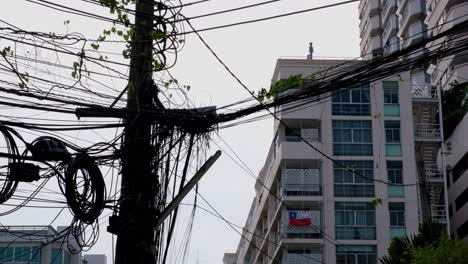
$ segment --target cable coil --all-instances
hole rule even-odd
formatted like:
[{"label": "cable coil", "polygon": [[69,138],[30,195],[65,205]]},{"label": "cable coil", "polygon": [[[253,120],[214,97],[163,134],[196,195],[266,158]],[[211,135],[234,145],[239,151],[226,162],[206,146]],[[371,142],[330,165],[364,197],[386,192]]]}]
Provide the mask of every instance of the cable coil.
[{"label": "cable coil", "polygon": [[65,194],[67,202],[76,218],[87,224],[92,224],[99,216],[103,210],[105,205],[105,184],[101,173],[96,163],[85,153],[79,154],[72,158],[66,166],[65,175]]},{"label": "cable coil", "polygon": [[9,164],[14,164],[19,162],[19,159],[15,157],[19,157],[19,151],[15,141],[13,137],[10,132],[10,128],[6,127],[7,126],[0,125],[0,132],[3,136],[6,144],[6,148],[9,155],[12,155],[6,159],[8,164],[0,163],[0,169],[3,169],[0,172],[0,204],[2,204],[8,200],[14,193],[18,185],[18,181],[10,179],[10,169]]}]

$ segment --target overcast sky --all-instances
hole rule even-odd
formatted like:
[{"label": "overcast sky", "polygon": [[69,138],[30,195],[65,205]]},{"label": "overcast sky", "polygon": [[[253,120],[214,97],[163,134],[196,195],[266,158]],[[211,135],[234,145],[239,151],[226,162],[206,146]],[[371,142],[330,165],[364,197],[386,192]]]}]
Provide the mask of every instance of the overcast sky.
[{"label": "overcast sky", "polygon": [[[359,53],[359,40],[357,3],[268,21],[205,32],[201,33],[228,66],[246,83],[250,90],[256,90],[269,86],[277,58],[284,57],[305,57],[308,52],[308,42],[314,42],[315,57],[357,57]],[[189,35],[186,39],[186,43],[172,72],[179,81],[192,87],[188,96],[197,106],[224,105],[249,96],[218,63],[194,35]],[[243,227],[254,193],[254,181],[245,171],[241,169],[224,153],[201,182],[200,193],[230,221]],[[96,37],[104,26],[100,22],[52,10],[21,0],[3,0],[0,10],[0,18],[25,29],[60,33],[79,31],[87,37]],[[212,264],[221,263],[224,252],[235,251],[240,236],[221,220],[199,210],[196,214],[191,242],[189,264]],[[272,119],[257,122],[220,131],[220,135],[236,152],[256,175],[264,163],[269,145],[272,139]],[[282,0],[280,2],[227,14],[194,20],[193,24],[197,29],[305,9],[336,2],[319,0]],[[13,214],[0,219],[1,224],[48,224],[57,213],[57,210],[34,209],[23,209]],[[261,1],[221,0],[212,0],[206,3],[185,7],[182,12],[188,17],[254,3]],[[105,223],[101,228],[101,238],[90,253],[106,253],[111,264],[111,237],[105,230]],[[57,2],[107,15],[107,10],[88,5],[79,0],[62,0]],[[175,246],[176,250],[180,245],[187,221],[181,218]],[[55,224],[67,225],[70,220],[70,215],[67,211]],[[228,151],[227,147],[213,136],[222,149]],[[210,153],[214,153],[219,148],[212,143]],[[64,25],[64,20],[71,20],[67,29]],[[122,83],[115,83],[119,90],[124,87]],[[97,135],[80,135],[91,139]],[[180,263],[175,257],[169,263]],[[207,207],[201,201],[200,206]]]}]

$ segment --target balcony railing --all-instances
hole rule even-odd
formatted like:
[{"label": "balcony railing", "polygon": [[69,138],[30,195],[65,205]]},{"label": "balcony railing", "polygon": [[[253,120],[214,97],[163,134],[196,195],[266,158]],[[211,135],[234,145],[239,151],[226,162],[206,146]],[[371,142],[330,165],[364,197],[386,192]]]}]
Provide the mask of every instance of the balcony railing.
[{"label": "balcony railing", "polygon": [[284,179],[282,183],[283,194],[290,196],[316,196],[321,194],[320,181],[320,169],[285,169]]},{"label": "balcony railing", "polygon": [[311,253],[301,253],[303,254],[295,253],[287,253],[283,255],[283,259],[282,263],[287,264],[319,264],[324,263],[322,260],[322,254],[318,253],[315,254]]},{"label": "balcony railing", "polygon": [[421,138],[429,138],[433,139],[436,138],[440,138],[441,134],[440,127],[438,124],[417,124],[416,127],[415,136]]},{"label": "balcony railing", "polygon": [[303,128],[301,129],[300,130],[300,137],[296,135],[289,135],[285,137],[287,142],[301,142],[302,140],[303,139],[308,142],[310,143],[315,142],[319,142],[320,140],[320,132],[318,128]]},{"label": "balcony railing", "polygon": [[431,99],[435,99],[437,96],[436,90],[433,86],[429,85],[414,85],[413,83],[412,88],[412,94],[413,98],[420,99],[418,98]]},{"label": "balcony railing", "polygon": [[445,209],[445,205],[432,205],[431,208],[431,217],[433,222],[444,223],[448,222],[447,221],[447,217]]},{"label": "balcony railing", "polygon": [[[289,210],[285,210],[283,216],[283,225],[281,231],[283,238],[321,238],[321,228],[320,211],[296,210],[293,211]],[[302,217],[307,214],[310,218],[310,224],[297,225],[290,221],[290,213],[295,213],[297,217]]]},{"label": "balcony railing", "polygon": [[422,10],[420,1],[414,0],[408,0],[408,2],[403,8],[400,13],[401,14],[400,27],[400,34],[402,35],[406,35],[405,32],[407,31],[408,27],[412,23],[414,17],[420,17],[421,14],[422,16]]}]

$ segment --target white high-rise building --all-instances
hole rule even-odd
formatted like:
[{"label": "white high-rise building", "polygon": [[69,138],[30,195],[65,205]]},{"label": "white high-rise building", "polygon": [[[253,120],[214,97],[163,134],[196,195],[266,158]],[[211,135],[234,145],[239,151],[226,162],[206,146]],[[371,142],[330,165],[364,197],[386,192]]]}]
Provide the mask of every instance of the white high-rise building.
[{"label": "white high-rise building", "polygon": [[[255,185],[256,197],[252,203],[234,261],[232,253],[225,257],[225,264],[283,263],[287,264],[300,263],[344,263],[376,264],[379,258],[385,255],[392,237],[416,233],[419,225],[416,167],[412,107],[413,103],[408,73],[396,77],[373,83],[363,82],[320,102],[311,102],[304,105],[300,102],[280,107],[275,112],[282,121],[274,124],[274,137],[263,168]],[[303,60],[279,59],[273,77],[274,82],[300,73],[304,78],[314,73],[329,74],[341,68],[326,70],[339,64],[351,65],[356,62],[337,60]],[[298,138],[297,133],[315,148],[313,148]],[[328,159],[317,150],[332,158]],[[381,203],[374,204],[377,198]],[[293,105],[300,106],[291,110]]]},{"label": "white high-rise building", "polygon": [[[448,175],[448,192],[449,210],[451,233],[467,241],[468,241],[468,143],[466,136],[468,133],[468,117],[465,112],[468,108],[467,98],[466,100],[468,77],[468,51],[436,62],[430,67],[431,81],[433,85],[442,91],[443,97],[444,135],[446,143],[439,153],[439,161],[445,159]],[[468,20],[468,1],[464,0],[433,0],[427,2],[427,16],[425,20],[429,29],[429,35],[435,35],[452,27],[464,21]],[[437,41],[437,43],[448,43],[453,40],[451,35]]]},{"label": "white high-rise building", "polygon": [[[441,106],[441,98],[439,90],[431,82],[430,76],[427,72],[428,67],[410,69],[408,73],[412,102],[415,154],[417,164],[415,172],[418,176],[419,192],[420,221],[430,220],[447,224],[447,199],[445,183],[445,160],[440,158],[438,153],[443,144],[442,118],[439,114]],[[428,30],[427,19],[426,0],[361,0],[359,7],[361,25],[369,24],[369,28],[377,28],[373,31],[365,30],[361,26],[361,48],[364,59],[372,58],[376,56],[387,55],[416,43],[426,38],[432,31]],[[380,38],[383,52],[368,54],[363,43],[368,43],[371,38]],[[411,56],[421,56],[425,50],[421,48],[419,52],[414,52]],[[374,6],[374,11],[367,11]]]}]

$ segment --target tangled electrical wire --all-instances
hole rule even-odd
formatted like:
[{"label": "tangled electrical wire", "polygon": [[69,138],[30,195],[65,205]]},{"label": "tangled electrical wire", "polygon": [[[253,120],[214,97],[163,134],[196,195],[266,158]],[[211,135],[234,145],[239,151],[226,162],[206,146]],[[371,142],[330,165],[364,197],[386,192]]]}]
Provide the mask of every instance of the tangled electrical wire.
[{"label": "tangled electrical wire", "polygon": [[[13,212],[24,206],[29,202],[35,200],[35,196],[42,190],[47,182],[53,177],[58,178],[59,188],[66,199],[66,203],[74,217],[66,235],[70,241],[76,241],[72,245],[78,244],[78,250],[89,248],[96,243],[99,230],[98,219],[106,205],[106,190],[104,181],[96,160],[89,156],[86,151],[95,154],[101,153],[111,147],[107,144],[101,143],[82,150],[75,145],[50,136],[40,136],[30,143],[25,141],[16,130],[0,123],[0,131],[3,136],[6,152],[0,153],[1,170],[0,179],[2,185],[0,191],[0,205],[8,201],[14,194],[19,182],[30,182],[42,180],[41,184],[32,193],[29,197],[16,207],[0,214],[5,215]],[[24,143],[24,152],[20,153],[15,137]],[[74,150],[76,154],[70,154],[68,149]],[[44,164],[44,168],[34,164]],[[86,232],[91,227],[92,233]]]},{"label": "tangled electrical wire", "polygon": [[[173,8],[175,7],[173,3],[169,1],[163,2],[156,2],[156,9],[154,17],[154,28],[159,37],[155,39],[153,46],[153,55],[157,57],[162,67],[157,67],[156,70],[167,70],[173,67],[177,61],[177,55],[185,43],[184,36],[184,26],[182,22],[177,19],[181,17],[181,8]],[[175,55],[174,56],[173,62],[168,64],[167,57],[167,53]]]},{"label": "tangled electrical wire", "polygon": [[7,164],[1,164],[0,179],[0,185],[1,183],[0,192],[0,204],[6,202],[14,193],[18,185],[18,181],[11,179],[10,174],[10,164],[17,164],[19,161],[19,157],[20,157],[18,148],[11,134],[11,129],[5,126],[0,126],[0,131],[4,139],[7,151]]}]

